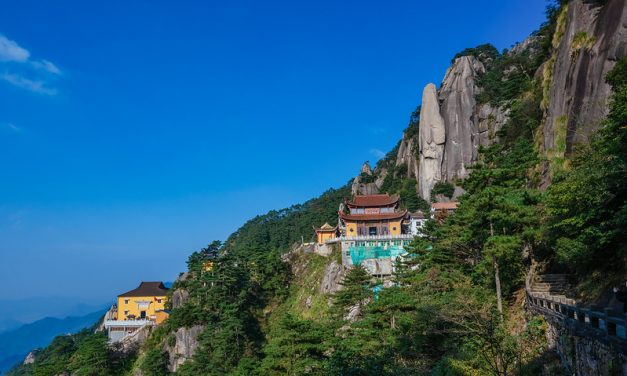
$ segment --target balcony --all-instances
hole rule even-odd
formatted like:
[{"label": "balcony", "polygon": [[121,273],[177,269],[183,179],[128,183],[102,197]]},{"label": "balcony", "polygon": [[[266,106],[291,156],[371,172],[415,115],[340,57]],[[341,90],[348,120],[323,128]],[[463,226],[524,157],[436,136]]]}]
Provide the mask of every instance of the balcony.
[{"label": "balcony", "polygon": [[154,320],[144,319],[137,320],[105,320],[104,324],[106,329],[113,328],[122,328],[126,327],[129,328],[134,328],[143,326],[149,324],[154,324]]},{"label": "balcony", "polygon": [[415,235],[409,234],[392,235],[388,234],[389,235],[368,235],[346,236],[342,236],[332,240],[337,241],[371,241],[384,240],[382,241],[391,240],[413,240]]}]

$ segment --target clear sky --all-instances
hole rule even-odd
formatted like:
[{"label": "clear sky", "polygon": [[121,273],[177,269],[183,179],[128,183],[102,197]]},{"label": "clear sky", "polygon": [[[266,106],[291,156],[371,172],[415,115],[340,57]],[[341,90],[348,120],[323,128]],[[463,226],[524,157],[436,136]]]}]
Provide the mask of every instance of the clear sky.
[{"label": "clear sky", "polygon": [[273,1],[19,1],[3,1],[0,16],[0,280],[4,298],[59,296],[107,300],[145,280],[174,280],[183,269],[188,255],[214,239],[224,239],[249,217],[312,198],[330,187],[338,187],[356,174],[363,160],[375,161],[397,143],[426,83],[440,83],[454,53],[489,41],[502,50],[523,39],[543,22],[546,0],[510,1],[341,1],[337,0]]}]

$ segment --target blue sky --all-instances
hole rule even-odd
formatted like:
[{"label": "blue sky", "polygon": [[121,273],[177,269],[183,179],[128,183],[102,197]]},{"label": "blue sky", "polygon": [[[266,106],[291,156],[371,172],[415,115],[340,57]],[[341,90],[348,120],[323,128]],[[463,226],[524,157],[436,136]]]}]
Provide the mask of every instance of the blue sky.
[{"label": "blue sky", "polygon": [[3,3],[0,20],[0,280],[5,298],[58,296],[107,300],[145,280],[172,280],[184,269],[187,256],[214,239],[223,239],[247,219],[270,209],[296,204],[346,182],[365,160],[375,161],[398,141],[425,84],[440,82],[455,52],[489,41],[502,50],[523,39],[543,22],[546,1],[326,1],[62,1],[47,2],[24,0]]}]

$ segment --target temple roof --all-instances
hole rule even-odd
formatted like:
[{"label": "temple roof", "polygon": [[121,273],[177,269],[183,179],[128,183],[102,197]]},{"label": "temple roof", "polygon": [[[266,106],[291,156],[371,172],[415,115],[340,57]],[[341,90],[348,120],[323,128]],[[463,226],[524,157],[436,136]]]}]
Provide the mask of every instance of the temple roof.
[{"label": "temple roof", "polygon": [[162,282],[141,282],[139,286],[135,289],[124,293],[117,297],[138,297],[161,296],[166,296],[168,289],[164,286]]},{"label": "temple roof", "polygon": [[426,219],[426,217],[424,213],[420,210],[417,211],[413,213],[410,213],[411,217],[417,219]]},{"label": "temple roof", "polygon": [[317,231],[335,231],[337,228],[337,226],[332,226],[328,224],[328,222],[319,228],[316,228],[314,225],[314,230]]},{"label": "temple roof", "polygon": [[438,202],[432,204],[432,209],[437,210],[453,210],[457,208],[459,204],[459,202]]},{"label": "temple roof", "polygon": [[388,206],[395,205],[399,199],[399,195],[391,195],[387,194],[363,195],[356,195],[351,202],[346,202],[347,206],[352,207],[373,207]]},{"label": "temple roof", "polygon": [[404,217],[408,214],[407,210],[403,210],[405,211],[390,213],[368,214],[345,214],[341,212],[339,213],[340,217],[344,220],[358,221],[373,220],[384,220],[399,219]]}]

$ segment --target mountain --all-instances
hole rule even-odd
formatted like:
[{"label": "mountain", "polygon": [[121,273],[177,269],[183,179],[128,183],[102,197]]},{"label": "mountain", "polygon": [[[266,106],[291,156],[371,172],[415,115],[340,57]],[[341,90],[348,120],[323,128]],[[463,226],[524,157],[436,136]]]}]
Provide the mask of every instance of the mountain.
[{"label": "mountain", "polygon": [[34,297],[19,299],[0,299],[0,323],[6,320],[14,320],[23,323],[29,323],[47,317],[55,317],[82,316],[104,308],[109,305],[96,301],[87,301],[83,299],[75,297],[50,297]]},{"label": "mountain", "polygon": [[23,361],[27,354],[32,350],[47,346],[53,338],[59,335],[74,333],[83,329],[94,325],[104,314],[107,310],[101,310],[82,316],[75,317],[57,318],[47,317],[0,334],[0,372],[5,372],[17,363]]},{"label": "mountain", "polygon": [[24,324],[24,323],[19,321],[12,318],[6,318],[0,320],[0,333],[10,330],[14,329]]},{"label": "mountain", "polygon": [[[367,162],[347,184],[297,206],[267,212],[248,221],[222,243],[217,241],[189,256],[187,269],[172,286],[170,318],[151,332],[148,339],[129,351],[106,345],[106,337],[100,333],[58,338],[30,364],[16,369],[11,375],[106,374],[175,375],[514,375],[557,374],[602,375],[627,374],[623,343],[615,335],[610,342],[595,333],[592,322],[580,331],[582,306],[601,312],[612,286],[623,285],[627,271],[627,127],[627,5],[625,0],[570,0],[548,7],[546,21],[527,39],[503,52],[488,44],[465,49],[454,56],[440,85],[427,83],[398,145],[372,167]],[[312,225],[334,224],[345,197],[377,193],[398,194],[402,209],[428,211],[432,202],[459,200],[456,213],[425,222],[424,236],[414,238],[390,277],[370,276],[362,266],[343,267],[341,247],[329,244],[323,252],[307,241],[313,238]],[[548,281],[559,282],[558,304],[533,308],[531,284],[543,280],[544,296],[553,293]],[[565,310],[577,310],[578,325],[561,319]],[[210,258],[211,270],[204,267]]]}]

